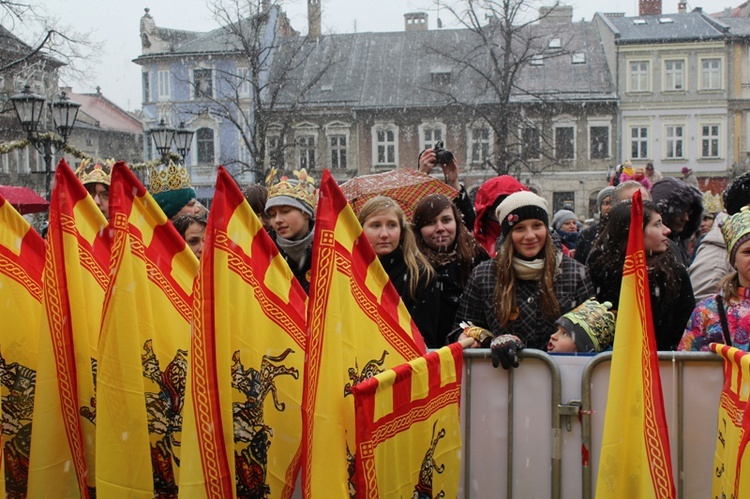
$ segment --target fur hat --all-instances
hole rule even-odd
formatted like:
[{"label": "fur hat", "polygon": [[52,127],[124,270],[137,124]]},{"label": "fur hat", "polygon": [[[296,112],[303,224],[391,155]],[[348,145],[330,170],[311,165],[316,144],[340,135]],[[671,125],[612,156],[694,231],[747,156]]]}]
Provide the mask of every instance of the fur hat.
[{"label": "fur hat", "polygon": [[744,206],[739,212],[724,220],[721,226],[721,231],[724,238],[731,266],[734,266],[736,254],[738,249],[745,241],[750,240],[750,207]]},{"label": "fur hat", "polygon": [[97,163],[90,165],[90,159],[84,159],[75,171],[75,174],[84,186],[88,184],[99,183],[110,186],[111,170],[114,160],[108,160],[105,164]]},{"label": "fur hat", "polygon": [[507,235],[515,224],[524,220],[531,219],[538,219],[543,221],[545,225],[549,226],[549,218],[547,210],[547,204],[545,199],[529,191],[522,191],[511,194],[497,207],[496,212],[497,218],[500,223],[503,236]]},{"label": "fur hat", "polygon": [[731,184],[724,189],[723,196],[724,206],[728,214],[733,215],[739,212],[743,206],[750,204],[750,171],[742,174],[735,178]]},{"label": "fur hat", "polygon": [[553,217],[552,225],[555,230],[561,230],[562,225],[568,221],[573,220],[577,221],[577,217],[572,211],[565,209],[561,209],[556,212]]},{"label": "fur hat", "polygon": [[616,318],[615,312],[611,311],[612,304],[608,302],[600,303],[593,299],[589,299],[557,320],[556,324],[566,329],[573,339],[578,351],[583,353],[590,352],[600,352],[608,348],[614,340]]},{"label": "fur hat", "polygon": [[601,189],[597,195],[597,209],[601,212],[601,207],[605,199],[610,198],[615,187],[613,186],[607,186]]},{"label": "fur hat", "polygon": [[[270,207],[281,206],[291,206],[300,210],[308,215],[314,220],[316,192],[313,179],[307,174],[305,169],[292,171],[297,179],[290,179],[286,176],[282,176],[277,183],[270,186],[268,190],[268,198],[265,206],[266,212]],[[272,180],[276,172],[273,168],[266,181]]]}]

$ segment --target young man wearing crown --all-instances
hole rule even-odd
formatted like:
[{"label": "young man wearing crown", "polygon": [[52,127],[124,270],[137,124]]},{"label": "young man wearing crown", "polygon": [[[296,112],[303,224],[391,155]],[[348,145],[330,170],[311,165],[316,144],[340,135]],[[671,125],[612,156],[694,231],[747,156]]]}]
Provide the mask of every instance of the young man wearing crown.
[{"label": "young man wearing crown", "polygon": [[99,163],[90,166],[89,159],[84,159],[76,170],[75,173],[88,192],[92,197],[106,219],[109,220],[109,192],[111,172],[111,165],[107,164],[103,165]]},{"label": "young man wearing crown", "polygon": [[191,185],[189,173],[184,167],[170,162],[166,168],[160,170],[152,169],[149,173],[149,191],[168,219],[173,220],[182,215],[199,215],[202,207],[197,201],[195,192]]},{"label": "young man wearing crown", "polygon": [[[276,244],[282,257],[286,260],[291,270],[306,292],[309,292],[309,286],[311,267],[315,204],[316,204],[316,192],[313,180],[304,169],[293,172],[297,179],[291,179],[283,175],[278,182],[270,186],[268,190],[268,197],[265,207],[266,212],[273,230],[268,233]],[[265,182],[270,183],[277,173],[273,168]]]}]

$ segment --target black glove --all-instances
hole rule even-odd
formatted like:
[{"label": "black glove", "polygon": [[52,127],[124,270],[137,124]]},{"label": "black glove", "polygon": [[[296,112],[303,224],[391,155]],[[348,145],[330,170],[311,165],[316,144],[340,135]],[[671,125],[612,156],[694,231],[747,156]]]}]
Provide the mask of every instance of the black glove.
[{"label": "black glove", "polygon": [[493,367],[497,368],[500,363],[504,369],[508,370],[511,366],[515,368],[519,366],[517,353],[525,347],[522,341],[515,335],[506,334],[495,337],[491,342],[490,346],[491,350]]}]

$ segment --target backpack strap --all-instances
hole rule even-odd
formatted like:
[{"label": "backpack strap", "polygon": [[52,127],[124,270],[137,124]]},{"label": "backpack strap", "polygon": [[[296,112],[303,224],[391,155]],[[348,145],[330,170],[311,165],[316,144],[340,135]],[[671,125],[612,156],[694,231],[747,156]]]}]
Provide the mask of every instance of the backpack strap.
[{"label": "backpack strap", "polygon": [[717,303],[717,307],[718,311],[723,334],[724,335],[725,345],[732,346],[731,336],[730,335],[727,318],[724,305],[723,298],[721,295],[717,294],[715,298]]}]

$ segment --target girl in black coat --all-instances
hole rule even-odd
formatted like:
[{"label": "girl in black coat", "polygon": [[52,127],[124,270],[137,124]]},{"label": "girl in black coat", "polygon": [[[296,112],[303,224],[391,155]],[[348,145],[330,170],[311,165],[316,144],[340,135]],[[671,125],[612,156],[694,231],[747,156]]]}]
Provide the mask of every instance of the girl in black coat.
[{"label": "girl in black coat", "polygon": [[438,340],[443,339],[435,347],[446,345],[447,337],[451,331],[461,295],[473,268],[481,262],[489,259],[489,255],[474,239],[468,231],[455,204],[446,196],[439,194],[432,194],[417,202],[412,220],[417,246],[435,270],[437,275],[436,282],[440,298],[438,310],[433,312],[438,316]]},{"label": "girl in black coat", "polygon": [[[681,338],[688,320],[695,306],[695,301],[690,280],[686,268],[676,258],[668,242],[668,237],[671,231],[664,223],[657,207],[652,201],[644,201],[644,242],[648,272],[653,322],[658,350],[675,350]],[[588,260],[589,271],[595,287],[598,301],[610,301],[616,308],[619,302],[623,268],[626,254],[631,212],[631,201],[623,201],[611,210],[607,224],[597,240]]]}]

